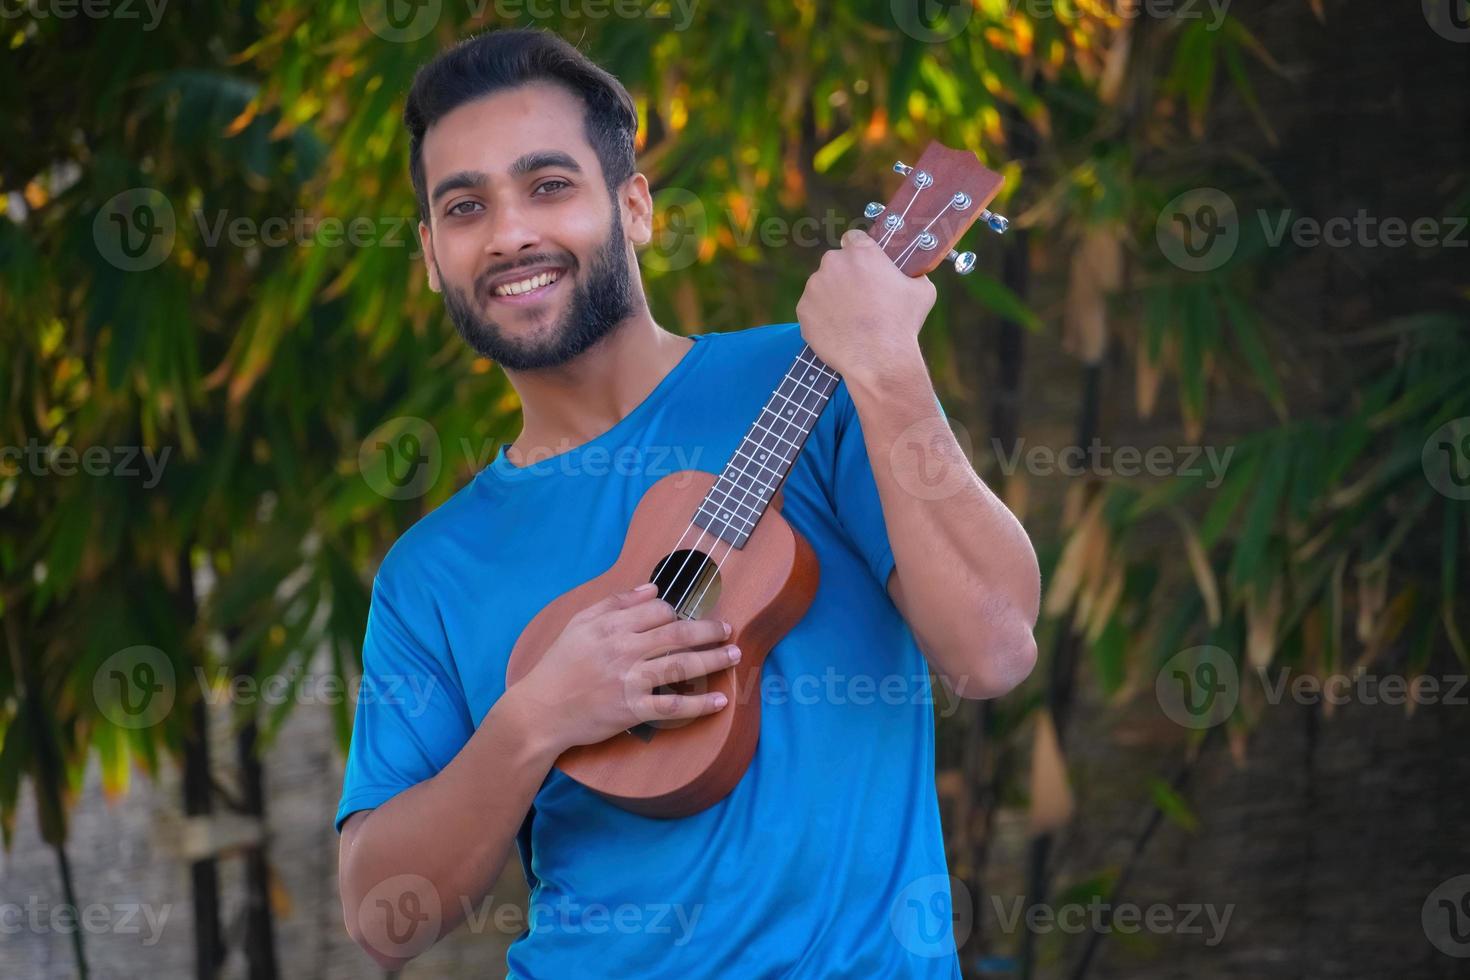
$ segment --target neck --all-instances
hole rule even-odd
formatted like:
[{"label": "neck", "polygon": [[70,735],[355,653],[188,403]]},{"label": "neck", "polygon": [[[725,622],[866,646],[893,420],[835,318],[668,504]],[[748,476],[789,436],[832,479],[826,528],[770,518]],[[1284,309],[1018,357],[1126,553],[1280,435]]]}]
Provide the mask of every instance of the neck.
[{"label": "neck", "polygon": [[511,463],[522,467],[580,446],[613,427],[643,401],[682,358],[694,342],[663,329],[652,318],[645,304],[639,304],[639,309],[581,355],[558,367],[524,372],[505,372],[522,403],[523,428],[506,453]]}]

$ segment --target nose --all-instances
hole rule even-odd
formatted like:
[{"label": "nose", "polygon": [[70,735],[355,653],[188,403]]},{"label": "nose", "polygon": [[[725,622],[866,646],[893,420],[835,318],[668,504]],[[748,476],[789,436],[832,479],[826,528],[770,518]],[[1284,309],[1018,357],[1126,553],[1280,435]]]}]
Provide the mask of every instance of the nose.
[{"label": "nose", "polygon": [[512,258],[521,252],[534,249],[540,244],[540,237],[526,210],[515,204],[503,203],[496,211],[490,224],[490,232],[483,250],[488,257]]}]

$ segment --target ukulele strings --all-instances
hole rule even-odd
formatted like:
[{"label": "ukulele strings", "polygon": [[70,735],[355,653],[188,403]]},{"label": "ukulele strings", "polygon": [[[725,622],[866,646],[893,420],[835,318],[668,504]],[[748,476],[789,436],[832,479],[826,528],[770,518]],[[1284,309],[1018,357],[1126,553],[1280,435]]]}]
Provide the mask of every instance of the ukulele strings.
[{"label": "ukulele strings", "polygon": [[[915,236],[894,261],[895,265],[900,269],[911,256],[920,236],[931,228],[950,208],[953,204],[953,198],[939,212],[935,214],[921,231],[919,236]],[[697,609],[712,585],[717,579],[724,562],[734,550],[734,542],[725,542],[727,547],[724,553],[715,562],[715,569],[708,577],[700,593],[696,598],[692,608]],[[900,222],[892,228],[887,230],[879,242],[880,247],[885,247],[901,225],[902,220],[913,206],[924,189],[916,185],[911,198],[900,215]],[[677,581],[686,568],[698,545],[702,543],[704,535],[710,533],[706,528],[700,526],[700,533],[687,551],[684,560],[670,581],[670,585]],[[673,605],[677,616],[679,610],[699,579],[699,575],[691,576],[690,581],[677,601]],[[692,517],[690,523],[680,535],[673,550],[676,553],[691,528],[695,527],[695,519],[699,515],[697,510],[696,515]],[[794,427],[793,423],[782,421],[783,426]],[[788,474],[790,466],[794,465],[794,458],[788,465]],[[776,487],[770,487],[773,498]],[[716,535],[716,542],[725,540]],[[717,543],[710,551],[718,550]],[[811,411],[802,405],[803,411]],[[783,475],[777,485],[785,479]],[[692,614],[687,618],[693,618]]]},{"label": "ukulele strings", "polygon": [[[720,569],[725,566],[725,558],[728,558],[730,553],[735,550],[735,542],[726,542],[729,546],[723,555],[714,564],[714,570],[704,584],[704,588],[700,590],[700,595],[694,599],[694,608],[697,608],[707,595],[719,575]],[[769,470],[777,476],[776,482],[768,486],[763,482],[759,482],[760,487],[770,492],[770,497],[775,498],[776,491],[785,477],[768,466],[762,468]],[[698,576],[693,576],[689,581],[689,585],[685,586],[684,593],[675,604],[675,611],[678,611],[679,605],[684,604],[685,599],[689,597],[689,592],[698,581]],[[679,578],[684,572],[685,567],[688,566],[689,560],[695,552],[691,549],[686,555],[685,553],[684,561],[679,568],[672,580],[670,580],[670,586],[674,582],[678,582]],[[797,381],[797,385],[800,385],[807,389],[807,391],[816,392],[817,396],[817,403],[823,404],[823,397],[822,393],[812,386],[802,381]],[[781,418],[781,414],[777,413],[772,413],[787,429],[795,429],[800,430],[800,426],[798,426]],[[797,407],[816,418],[816,413],[806,406],[806,395],[802,395],[801,402]],[[684,543],[684,535],[689,532],[689,527],[694,527],[694,519],[690,519],[688,527],[685,527],[684,532],[679,536],[679,540],[675,545],[675,550],[678,550],[678,545]],[[816,364],[804,359],[807,351],[803,351],[803,356],[798,357],[797,361],[805,367],[816,367]],[[766,430],[774,435],[779,439],[783,439],[791,445],[795,445],[795,442],[785,438],[785,433],[779,434],[768,429]],[[709,529],[705,527],[701,527],[700,532],[700,538],[695,539],[694,545],[698,545],[704,538],[704,533],[709,533]],[[831,373],[832,378],[836,378],[836,372],[829,367],[823,364],[823,371]],[[735,487],[746,497],[750,497],[750,491],[740,488],[737,482]],[[791,395],[780,395],[787,401],[791,401]],[[781,385],[776,386],[776,394],[781,394]],[[751,533],[754,533],[754,522],[751,522]],[[795,458],[792,458],[791,463],[788,463],[788,467],[795,463]],[[715,541],[724,541],[718,534]],[[830,391],[826,397],[832,397]],[[698,517],[698,509],[695,513],[695,517]],[[745,468],[743,465],[741,469],[743,473]],[[731,470],[734,470],[734,466],[731,466]],[[720,545],[714,545],[715,549]]]}]

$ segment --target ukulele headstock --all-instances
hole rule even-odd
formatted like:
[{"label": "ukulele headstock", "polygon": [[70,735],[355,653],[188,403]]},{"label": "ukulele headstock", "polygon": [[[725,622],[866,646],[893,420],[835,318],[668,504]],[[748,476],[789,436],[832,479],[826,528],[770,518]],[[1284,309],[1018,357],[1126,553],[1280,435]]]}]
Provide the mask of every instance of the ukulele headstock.
[{"label": "ukulele headstock", "polygon": [[946,260],[953,261],[956,271],[965,275],[974,267],[975,253],[953,251],[955,245],[972,224],[982,219],[992,231],[1004,233],[1009,221],[986,208],[1002,186],[1004,177],[980,164],[973,152],[952,149],[936,141],[930,143],[914,167],[897,161],[893,169],[907,178],[886,205],[875,202],[868,204],[863,214],[874,222],[868,231],[900,269],[912,278],[928,274]]}]

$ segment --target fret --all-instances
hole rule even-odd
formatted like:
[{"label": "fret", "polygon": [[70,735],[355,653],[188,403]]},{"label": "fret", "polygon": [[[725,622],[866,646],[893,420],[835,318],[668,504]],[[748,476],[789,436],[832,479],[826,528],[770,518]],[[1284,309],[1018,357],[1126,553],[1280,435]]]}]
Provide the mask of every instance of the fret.
[{"label": "fret", "polygon": [[785,479],[841,378],[805,345],[772,392],[697,511],[694,523],[735,547],[742,547]]}]

